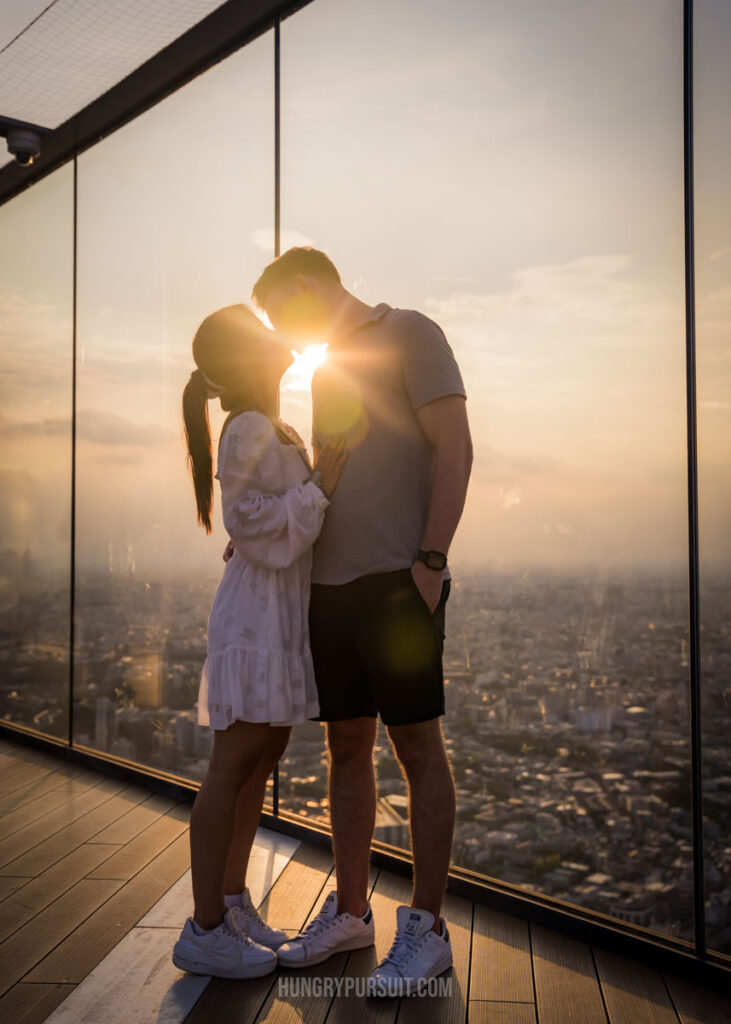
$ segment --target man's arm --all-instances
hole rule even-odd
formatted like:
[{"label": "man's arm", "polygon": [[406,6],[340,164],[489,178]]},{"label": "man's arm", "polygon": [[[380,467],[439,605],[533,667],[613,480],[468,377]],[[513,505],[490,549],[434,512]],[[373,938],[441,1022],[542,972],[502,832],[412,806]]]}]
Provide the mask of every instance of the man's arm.
[{"label": "man's arm", "polygon": [[[455,394],[430,401],[416,410],[416,416],[434,452],[430,498],[427,522],[421,545],[422,550],[436,550],[447,554],[463,511],[473,458],[473,449],[467,414],[465,397]],[[438,603],[442,587],[442,573],[427,567],[422,561],[416,561],[412,567],[412,575],[427,605],[433,611]]]}]

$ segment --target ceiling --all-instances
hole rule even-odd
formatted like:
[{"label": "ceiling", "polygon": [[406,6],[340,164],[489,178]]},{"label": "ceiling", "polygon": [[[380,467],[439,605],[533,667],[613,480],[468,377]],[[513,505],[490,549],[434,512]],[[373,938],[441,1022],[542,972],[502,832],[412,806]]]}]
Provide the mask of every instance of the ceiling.
[{"label": "ceiling", "polygon": [[0,137],[0,203],[127,120],[142,111],[310,0],[86,0],[1,0],[0,5],[0,116],[31,123],[52,130],[43,140],[40,157],[29,167],[22,167],[8,154],[4,139]]},{"label": "ceiling", "polygon": [[[50,128],[56,128],[222,4],[219,0],[103,0],[4,0],[0,9],[0,115]],[[4,148],[0,155],[0,166],[13,160]]]}]

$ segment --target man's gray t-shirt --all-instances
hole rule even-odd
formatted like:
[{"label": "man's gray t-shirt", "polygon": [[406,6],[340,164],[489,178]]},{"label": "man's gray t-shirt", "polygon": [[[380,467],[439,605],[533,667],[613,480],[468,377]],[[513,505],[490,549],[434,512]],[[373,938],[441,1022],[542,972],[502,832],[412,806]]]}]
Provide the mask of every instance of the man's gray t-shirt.
[{"label": "man's gray t-shirt", "polygon": [[327,361],[314,373],[312,384],[313,416],[312,446],[320,449],[331,436],[344,435],[350,453],[327,511],[322,531],[313,548],[312,583],[343,584],[361,576],[411,567],[421,544],[428,516],[433,451],[419,423],[415,410],[432,400],[452,394],[467,397],[460,370],[442,329],[430,318],[414,310],[394,308],[381,302],[368,317],[355,325],[329,349]]}]

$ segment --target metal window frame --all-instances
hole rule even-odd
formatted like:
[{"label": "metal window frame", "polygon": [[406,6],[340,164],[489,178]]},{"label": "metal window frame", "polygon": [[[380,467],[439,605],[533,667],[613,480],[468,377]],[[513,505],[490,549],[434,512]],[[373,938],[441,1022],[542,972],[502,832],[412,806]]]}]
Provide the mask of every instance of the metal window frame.
[{"label": "metal window frame", "polygon": [[[65,759],[150,788],[182,800],[194,801],[199,786],[189,780],[73,744],[73,691],[75,604],[77,231],[77,155],[267,29],[274,28],[274,256],[279,256],[281,244],[281,139],[280,20],[313,1],[278,2],[255,0],[244,5],[231,0],[53,133],[51,141],[39,163],[31,168],[9,167],[0,170],[0,204],[73,158],[73,264],[71,537],[69,650],[69,734],[67,742],[0,720],[0,735],[59,755]],[[683,104],[687,461],[689,571],[689,676],[693,863],[694,943],[675,939],[563,901],[452,866],[446,890],[555,929],[726,991],[731,977],[731,957],[706,947],[705,932],[700,631],[694,225],[693,56],[693,0],[683,0]],[[262,824],[308,842],[331,846],[330,832],[280,810],[278,769],[274,769],[273,808],[262,816]],[[407,875],[411,872],[411,860],[406,852],[374,841],[371,858],[374,864]]]},{"label": "metal window frame", "polygon": [[21,167],[14,161],[0,168],[0,205],[154,105],[223,59],[314,0],[228,0],[104,93],[45,136],[40,157],[29,167]]}]

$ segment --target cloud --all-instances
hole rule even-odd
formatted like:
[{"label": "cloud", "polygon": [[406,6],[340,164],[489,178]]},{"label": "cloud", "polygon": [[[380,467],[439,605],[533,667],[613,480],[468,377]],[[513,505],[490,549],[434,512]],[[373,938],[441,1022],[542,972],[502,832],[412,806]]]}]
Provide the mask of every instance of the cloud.
[{"label": "cloud", "polygon": [[56,417],[50,417],[42,420],[28,421],[12,420],[0,412],[0,437],[10,440],[15,439],[28,439],[38,437],[66,437],[70,439],[71,433],[71,423],[70,418]]},{"label": "cloud", "polygon": [[713,262],[727,255],[731,252],[731,247],[727,246],[724,246],[720,248],[711,252],[708,256],[709,261]]},{"label": "cloud", "polygon": [[177,437],[173,431],[159,424],[136,422],[118,414],[97,410],[80,410],[77,419],[77,435],[84,440],[106,445],[152,445],[168,442]]},{"label": "cloud", "polygon": [[699,407],[713,411],[724,410],[731,409],[731,403],[726,401],[703,400],[698,402]]},{"label": "cloud", "polygon": [[482,355],[501,364],[525,367],[527,358],[534,365],[550,363],[559,352],[570,351],[580,357],[585,349],[636,350],[640,335],[643,344],[664,345],[668,335],[682,323],[682,295],[665,296],[656,294],[643,280],[632,274],[635,259],[627,252],[589,255],[561,263],[539,265],[520,269],[510,275],[506,289],[489,293],[459,292],[442,299],[426,299],[426,306],[432,316],[458,337],[465,351],[476,350]]},{"label": "cloud", "polygon": [[[166,443],[177,437],[173,431],[159,424],[138,423],[120,415],[100,410],[80,410],[77,415],[77,439],[104,445],[121,445],[142,446]],[[62,437],[71,440],[71,418],[55,417],[32,421],[12,420],[0,413],[0,437],[25,440],[38,437]]]},{"label": "cloud", "polygon": [[540,452],[527,452],[519,454],[505,453],[488,444],[481,443],[475,450],[475,464],[483,468],[492,470],[498,475],[507,470],[527,475],[549,474],[553,476],[569,473],[569,469],[561,460],[549,454]]},{"label": "cloud", "polygon": [[520,504],[521,498],[521,493],[520,488],[514,487],[507,487],[501,484],[498,489],[498,493],[500,504],[507,509],[514,507]]}]

